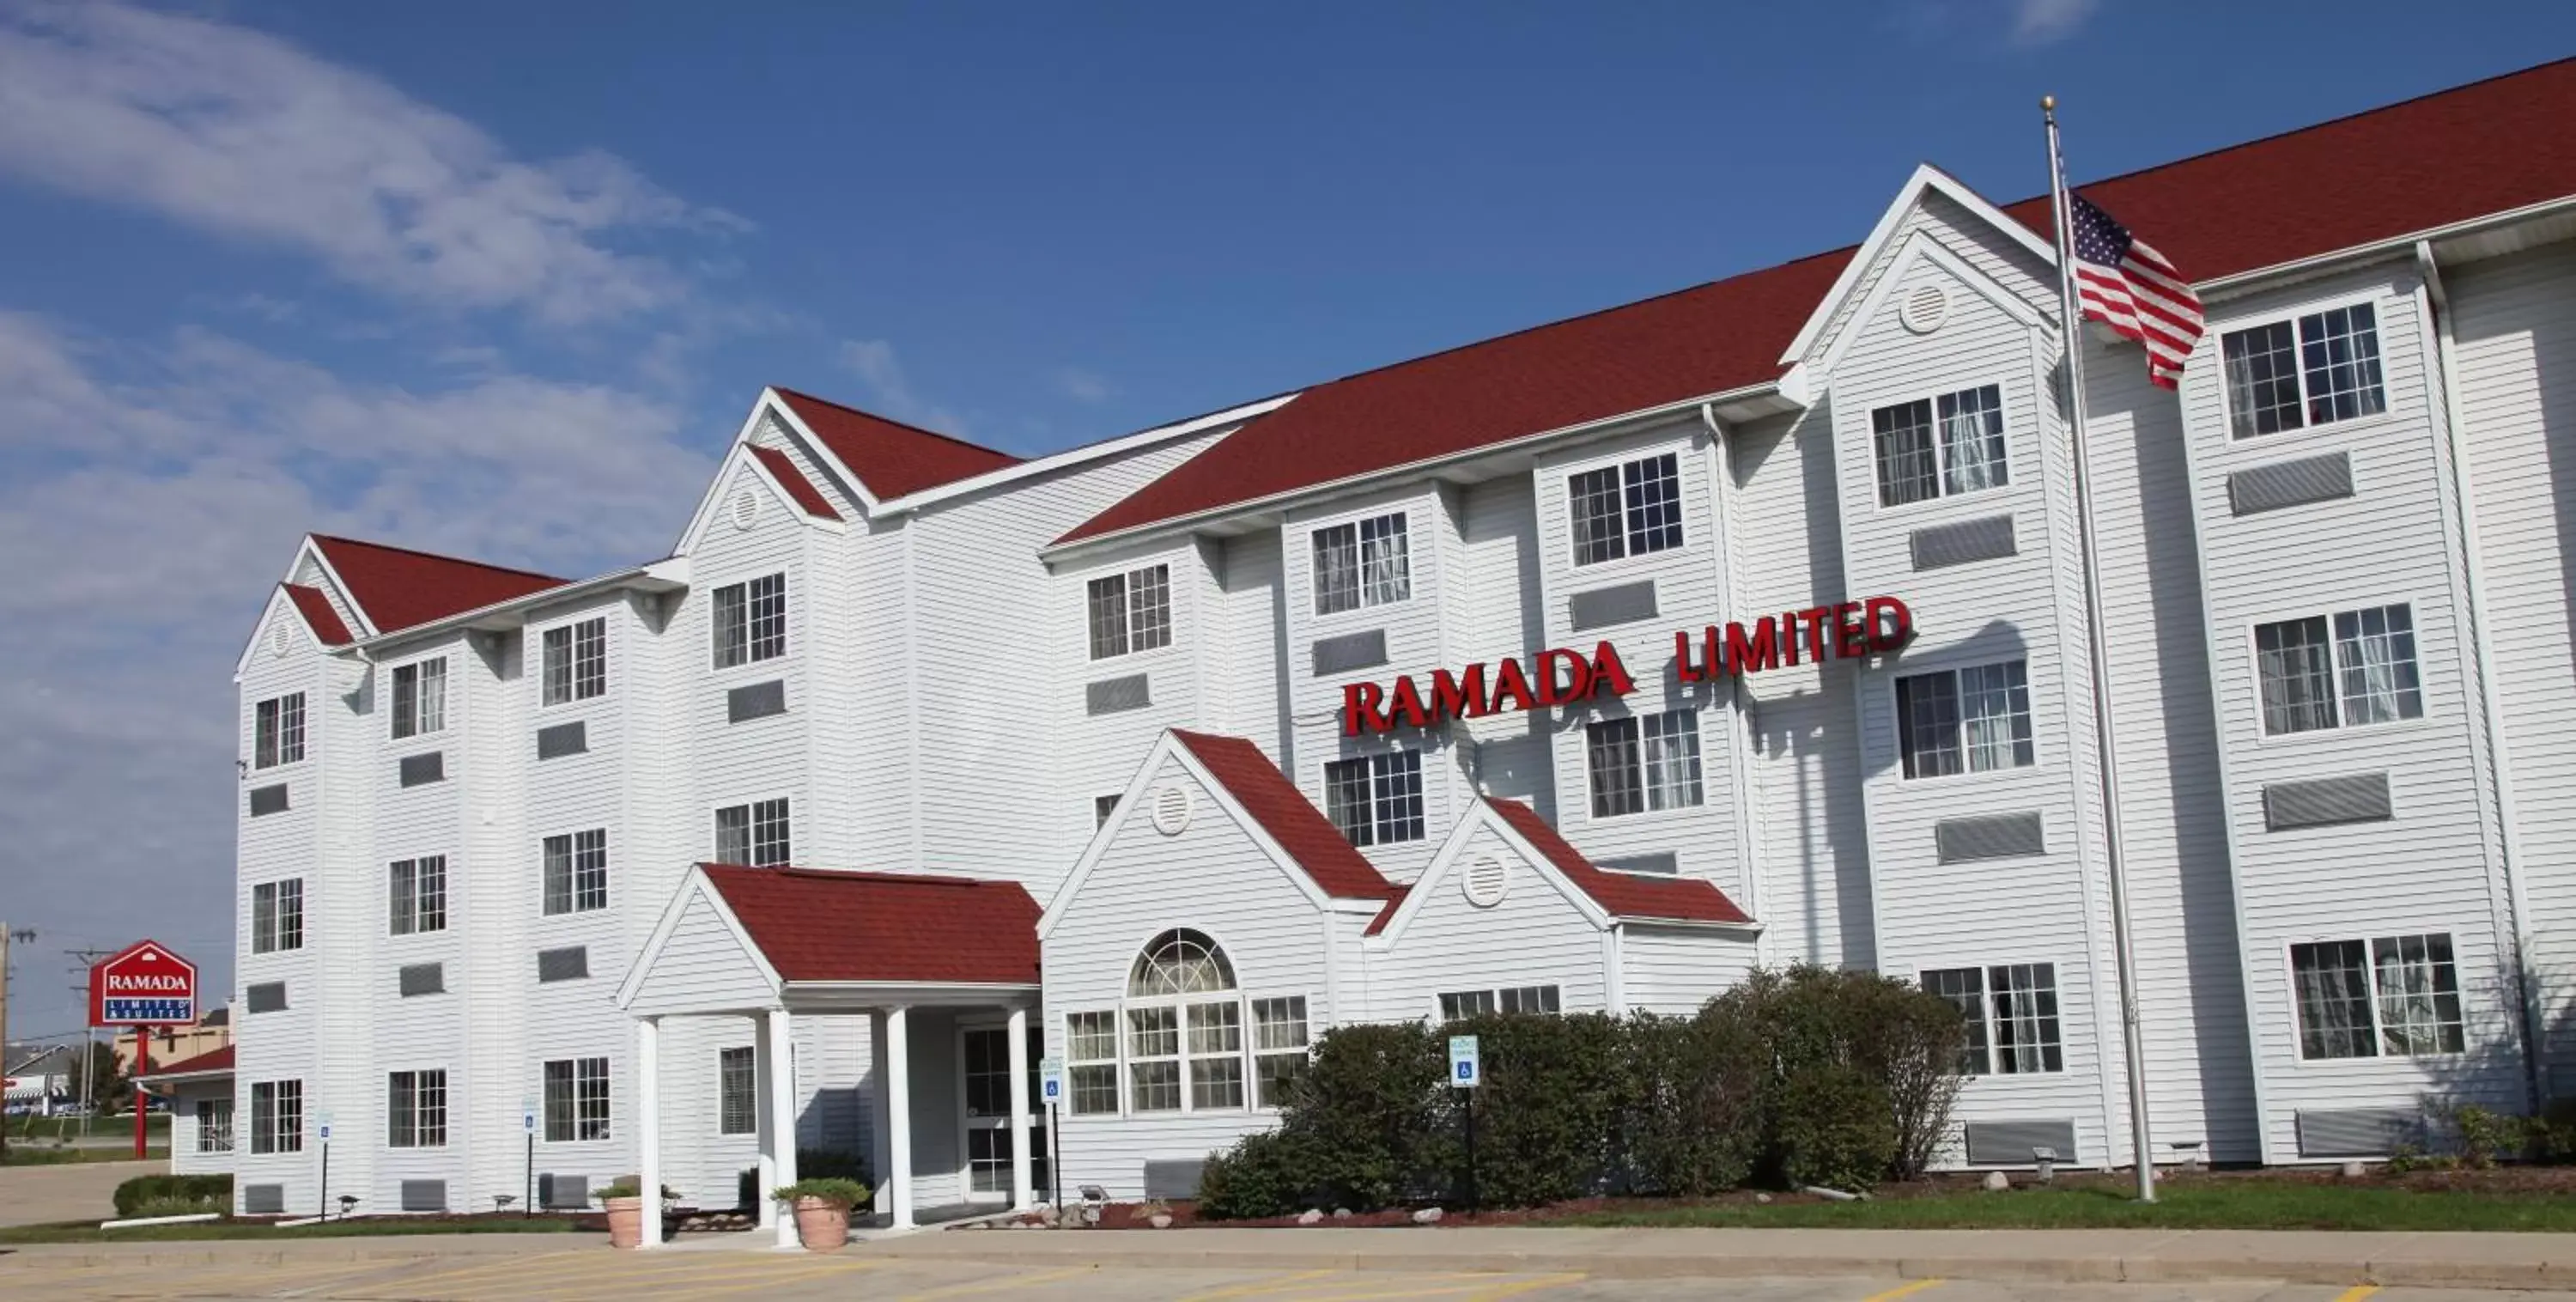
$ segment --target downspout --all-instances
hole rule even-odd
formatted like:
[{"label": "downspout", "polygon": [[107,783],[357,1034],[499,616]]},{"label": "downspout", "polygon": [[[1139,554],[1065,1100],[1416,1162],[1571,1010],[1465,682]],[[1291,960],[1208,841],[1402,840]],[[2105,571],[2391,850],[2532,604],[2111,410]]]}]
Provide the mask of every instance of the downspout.
[{"label": "downspout", "polygon": [[[1728,678],[1725,690],[1729,704],[1729,788],[1733,807],[1731,821],[1746,897],[1741,904],[1753,918],[1765,918],[1765,881],[1759,832],[1759,819],[1751,776],[1755,756],[1751,742],[1753,733],[1741,675]],[[1705,459],[1716,516],[1715,537],[1720,619],[1725,619],[1736,603],[1732,457],[1728,431],[1716,414],[1714,402],[1700,404],[1700,419],[1710,436],[1710,449]],[[1757,963],[1767,963],[1772,955],[1767,927],[1755,940]]]},{"label": "downspout", "polygon": [[2520,1013],[2519,1025],[2529,1112],[2536,1116],[2549,1096],[2548,1071],[2542,1055],[2541,1008],[2533,987],[2527,901],[2519,868],[2521,857],[2518,814],[2510,764],[2505,754],[2505,735],[2492,648],[2484,630],[2490,626],[2480,579],[2482,556],[2474,505],[2455,355],[2456,343],[2451,307],[2431,243],[2420,239],[2414,246],[2414,258],[2432,309],[2450,478],[2448,489],[2455,503],[2462,553],[2461,577],[2467,598],[2469,622],[2467,637],[2478,673],[2478,695],[2486,733],[2485,756],[2500,826],[2500,869],[2505,882],[2512,946],[2513,982]]}]

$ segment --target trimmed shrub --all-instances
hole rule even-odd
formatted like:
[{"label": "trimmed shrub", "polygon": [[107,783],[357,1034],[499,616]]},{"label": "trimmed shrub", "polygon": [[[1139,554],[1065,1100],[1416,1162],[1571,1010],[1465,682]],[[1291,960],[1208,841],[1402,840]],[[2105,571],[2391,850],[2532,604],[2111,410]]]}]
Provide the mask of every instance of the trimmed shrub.
[{"label": "trimmed shrub", "polygon": [[[1484,1083],[1474,1090],[1449,1089],[1443,1135],[1463,1136],[1463,1108],[1473,1105],[1477,1129],[1476,1185],[1480,1202],[1496,1206],[1527,1206],[1599,1193],[1615,1163],[1623,1099],[1629,1086],[1624,1022],[1601,1014],[1507,1015],[1468,1018],[1449,1024],[1441,1034],[1477,1035]],[[1462,1142],[1450,1186],[1463,1192],[1467,1173]],[[1439,1065],[1446,1067],[1445,1043]]]},{"label": "trimmed shrub", "polygon": [[231,1211],[234,1180],[230,1174],[154,1174],[130,1178],[118,1184],[112,1201],[119,1219],[145,1215],[172,1215]]},{"label": "trimmed shrub", "polygon": [[1887,1174],[1894,1158],[1897,1140],[1886,1090],[1855,1067],[1821,1062],[1804,1069],[1782,1081],[1774,1118],[1774,1137],[1783,1180],[1791,1187],[1819,1186],[1850,1191],[1867,1190]]},{"label": "trimmed shrub", "polygon": [[1283,1129],[1246,1136],[1230,1149],[1210,1155],[1200,1173],[1197,1195],[1198,1213],[1205,1218],[1229,1220],[1274,1218],[1291,1215],[1332,1200],[1324,1186],[1326,1165],[1303,1133]]},{"label": "trimmed shrub", "polygon": [[1762,1147],[1759,1101],[1763,1087],[1762,1044],[1752,1023],[1738,1011],[1713,1004],[1691,1019],[1636,1016],[1625,1025],[1627,1078],[1621,1132],[1627,1181],[1639,1191],[1703,1197],[1740,1185],[1749,1177]]},{"label": "trimmed shrub", "polygon": [[1310,1142],[1302,1151],[1314,1164],[1309,1183],[1341,1206],[1377,1208],[1426,1194],[1446,1193],[1445,1175],[1454,1167],[1455,1127],[1448,1124],[1445,1043],[1433,1028],[1417,1023],[1336,1027],[1318,1039],[1313,1060],[1293,1084],[1283,1108],[1282,1126]]},{"label": "trimmed shrub", "polygon": [[[1853,1139],[1883,1130],[1889,1137],[1882,1167],[1852,1187],[1865,1187],[1888,1175],[1911,1176],[1929,1164],[1948,1128],[1960,1084],[1956,1069],[1965,1031],[1955,1006],[1908,983],[1871,973],[1835,970],[1804,964],[1780,972],[1758,971],[1711,1004],[1711,1010],[1745,1018],[1772,1067],[1760,1092],[1761,1130],[1768,1137],[1762,1165],[1775,1178],[1791,1184],[1820,1183],[1792,1177],[1787,1130],[1791,1108],[1808,1154],[1799,1161],[1810,1169],[1828,1132]],[[1829,1103],[1878,1109],[1878,1117],[1828,1118],[1818,1111]],[[1847,1154],[1874,1151],[1874,1144],[1853,1148],[1837,1140],[1827,1147]],[[1872,1087],[1862,1091],[1840,1077],[1844,1072]],[[1819,1097],[1792,1101],[1791,1093],[1811,1089]]]}]

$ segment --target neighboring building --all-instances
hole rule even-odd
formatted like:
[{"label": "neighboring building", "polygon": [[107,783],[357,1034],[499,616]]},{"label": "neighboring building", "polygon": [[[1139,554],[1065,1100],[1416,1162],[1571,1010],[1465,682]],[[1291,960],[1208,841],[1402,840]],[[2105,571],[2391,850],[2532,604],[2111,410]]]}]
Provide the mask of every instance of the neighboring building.
[{"label": "neighboring building", "polygon": [[[166,1064],[200,1056],[231,1045],[233,1037],[229,1008],[215,1008],[191,1025],[150,1028],[151,1067],[156,1070]],[[136,1063],[136,1028],[128,1027],[114,1033],[114,1049],[120,1071],[131,1075]]]},{"label": "neighboring building", "polygon": [[230,1044],[187,1058],[155,1063],[135,1084],[150,1096],[170,1100],[169,1158],[173,1174],[215,1173],[232,1171],[235,1148],[234,1049]]},{"label": "neighboring building", "polygon": [[12,1113],[25,1111],[50,1116],[59,1108],[75,1101],[79,1048],[65,1045],[12,1044],[0,1047],[0,1092],[5,1094],[5,1108]]},{"label": "neighboring building", "polygon": [[[1063,1179],[1126,1194],[1187,1191],[1207,1151],[1272,1122],[1274,1088],[1328,1025],[1481,1011],[1689,1010],[1754,966],[1816,961],[1915,978],[1967,1013],[1972,1065],[1948,1162],[2131,1161],[2103,833],[2116,815],[2127,851],[2157,1159],[2294,1162],[2383,1153],[2420,1135],[2425,1092],[2515,1109],[2564,1084],[2576,1043],[2553,1018],[2576,947],[2576,824],[2555,814],[2576,774],[2576,671],[2566,637],[2576,542],[2575,62],[2562,63],[2082,187],[2196,278],[2211,324],[2176,394],[2150,387],[2136,346],[2082,332],[2119,761],[2116,809],[2102,800],[2047,202],[1996,206],[1929,166],[1910,178],[1861,244],[1028,462],[781,389],[762,392],[669,557],[577,582],[317,535],[300,547],[243,652],[235,1152],[245,1210],[299,1209],[347,1191],[368,1211],[477,1207],[527,1187],[556,1205],[639,1169],[697,1204],[731,1204],[744,1167],[783,1177],[798,1146],[867,1153],[892,1209],[1026,1194],[1048,1152],[1027,1103],[1032,1057],[1064,1060]],[[330,1191],[318,1189],[317,1129],[336,1124]]]}]

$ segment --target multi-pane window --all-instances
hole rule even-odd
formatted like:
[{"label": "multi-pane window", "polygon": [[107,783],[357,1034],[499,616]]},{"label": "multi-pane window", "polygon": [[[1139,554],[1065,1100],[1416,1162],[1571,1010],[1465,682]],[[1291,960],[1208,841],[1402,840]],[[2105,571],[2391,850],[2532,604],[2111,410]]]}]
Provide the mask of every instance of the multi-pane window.
[{"label": "multi-pane window", "polygon": [[1256,1106],[1275,1109],[1285,1102],[1289,1088],[1309,1063],[1309,1035],[1305,997],[1301,996],[1251,1000],[1254,1037],[1253,1044],[1256,1079]]},{"label": "multi-pane window", "polygon": [[2320,1059],[2447,1054],[2465,1051],[2465,1024],[2450,936],[2441,933],[2295,944],[2289,947],[2302,1059]]},{"label": "multi-pane window", "polygon": [[610,1137],[609,1059],[603,1056],[547,1061],[542,1066],[545,1138],[548,1143],[605,1140]]},{"label": "multi-pane window", "polygon": [[764,867],[787,865],[791,860],[789,799],[779,798],[717,809],[715,862]]},{"label": "multi-pane window", "polygon": [[301,949],[303,937],[303,884],[300,878],[254,885],[251,936],[252,951],[256,954]]},{"label": "multi-pane window", "polygon": [[445,657],[437,657],[396,667],[391,672],[393,697],[391,735],[397,739],[432,733],[443,729],[447,666]]},{"label": "multi-pane window", "polygon": [[2004,486],[2009,482],[2000,386],[1988,385],[1877,409],[1872,412],[1873,440],[1880,505],[1890,507]]},{"label": "multi-pane window", "polygon": [[606,693],[606,617],[599,617],[545,630],[542,636],[543,670],[542,704],[550,706],[598,697]]},{"label": "multi-pane window", "polygon": [[2409,605],[2397,604],[2261,624],[2254,630],[2263,730],[2266,736],[2420,718],[2423,706]]},{"label": "multi-pane window", "polygon": [[1667,453],[1573,475],[1568,482],[1574,561],[1579,566],[1680,547],[1684,540],[1677,454]]},{"label": "multi-pane window", "polygon": [[607,832],[603,828],[550,836],[542,840],[543,880],[543,913],[552,915],[605,909],[608,902]]},{"label": "multi-pane window", "polygon": [[1961,1072],[1969,1075],[2055,1072],[2063,1070],[2063,1052],[2053,964],[2037,963],[1926,971],[1921,974],[1924,989],[1950,1000],[1960,1011],[1967,1029],[1961,1053]]},{"label": "multi-pane window", "polygon": [[1505,1014],[1553,1014],[1560,1011],[1560,988],[1552,984],[1502,989],[1498,994],[1498,1009]]},{"label": "multi-pane window", "polygon": [[719,1133],[726,1135],[753,1134],[757,1128],[757,1075],[754,1047],[723,1048],[719,1052]]},{"label": "multi-pane window", "polygon": [[1191,1003],[1185,1006],[1190,1063],[1189,1068],[1192,1107],[1196,1109],[1241,1108],[1244,1102],[1242,1003],[1238,1000]]},{"label": "multi-pane window", "polygon": [[1409,554],[1406,516],[1399,512],[1316,530],[1312,535],[1314,593],[1316,614],[1326,615],[1404,601],[1410,598]]},{"label": "multi-pane window", "polygon": [[1070,1111],[1076,1115],[1111,1114],[1118,1112],[1118,1042],[1117,1015],[1114,1011],[1069,1012],[1066,1024],[1069,1102]]},{"label": "multi-pane window", "polygon": [[2378,414],[2386,408],[2373,307],[2363,303],[2226,333],[2222,346],[2233,436],[2245,438]]},{"label": "multi-pane window", "polygon": [[1171,594],[1168,565],[1158,565],[1090,580],[1087,586],[1087,598],[1090,658],[1097,660],[1165,647],[1171,642]]},{"label": "multi-pane window", "polygon": [[1179,1111],[1182,1105],[1179,1020],[1179,1008],[1171,1005],[1128,1008],[1128,1063],[1131,1109],[1136,1112]]},{"label": "multi-pane window", "polygon": [[234,1151],[234,1102],[231,1098],[195,1100],[194,1115],[196,1130],[196,1151],[200,1153],[229,1153]]},{"label": "multi-pane window", "polygon": [[711,600],[714,664],[718,668],[727,668],[784,656],[787,642],[787,596],[785,575],[775,574],[715,588]]},{"label": "multi-pane window", "polygon": [[1440,993],[1438,999],[1442,1020],[1449,1021],[1493,1014],[1554,1014],[1560,1011],[1560,987],[1553,985],[1537,985],[1496,990],[1475,990]]},{"label": "multi-pane window", "polygon": [[447,1141],[447,1073],[443,1070],[394,1072],[389,1075],[388,1108],[388,1145],[395,1148],[444,1147]]},{"label": "multi-pane window", "polygon": [[305,751],[305,696],[299,692],[256,702],[254,709],[253,767],[259,770],[302,761]]},{"label": "multi-pane window", "polygon": [[1353,845],[1361,847],[1418,840],[1425,836],[1420,753],[1400,750],[1326,763],[1324,770],[1327,816]]},{"label": "multi-pane window", "polygon": [[2030,766],[2035,760],[2025,661],[2013,661],[1899,677],[1895,686],[1901,765],[1905,778],[1934,777]]},{"label": "multi-pane window", "polygon": [[303,1128],[303,1105],[301,1080],[255,1081],[251,1087],[251,1153],[256,1154],[296,1153],[302,1150]]},{"label": "multi-pane window", "polygon": [[392,861],[389,867],[390,932],[395,936],[442,931],[446,928],[447,912],[446,863],[443,855]]},{"label": "multi-pane window", "polygon": [[1474,990],[1442,993],[1437,996],[1443,1021],[1452,1021],[1491,1014],[1496,1011],[1496,993],[1492,990]]},{"label": "multi-pane window", "polygon": [[1683,709],[1635,718],[1603,719],[1587,725],[1587,756],[1594,818],[1701,805],[1704,798],[1696,710]]}]

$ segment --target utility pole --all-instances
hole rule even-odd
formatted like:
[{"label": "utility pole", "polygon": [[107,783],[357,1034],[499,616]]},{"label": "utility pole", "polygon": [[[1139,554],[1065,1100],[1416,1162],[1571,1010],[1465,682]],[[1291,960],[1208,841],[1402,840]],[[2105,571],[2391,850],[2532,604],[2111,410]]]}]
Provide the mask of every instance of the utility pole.
[{"label": "utility pole", "polygon": [[[8,980],[12,941],[32,942],[36,935],[32,929],[11,927],[0,921],[0,1077],[5,1077],[8,1065],[7,1015],[8,1011]],[[5,1158],[7,1146],[7,1123],[4,1109],[0,1109],[0,1158]]]},{"label": "utility pole", "polygon": [[107,949],[79,949],[65,951],[73,960],[72,972],[75,980],[71,988],[84,1007],[83,1050],[79,1065],[82,1090],[81,1138],[86,1141],[92,1129],[94,1105],[95,1028],[88,1025],[87,1008],[89,971],[94,965],[114,952]]}]

